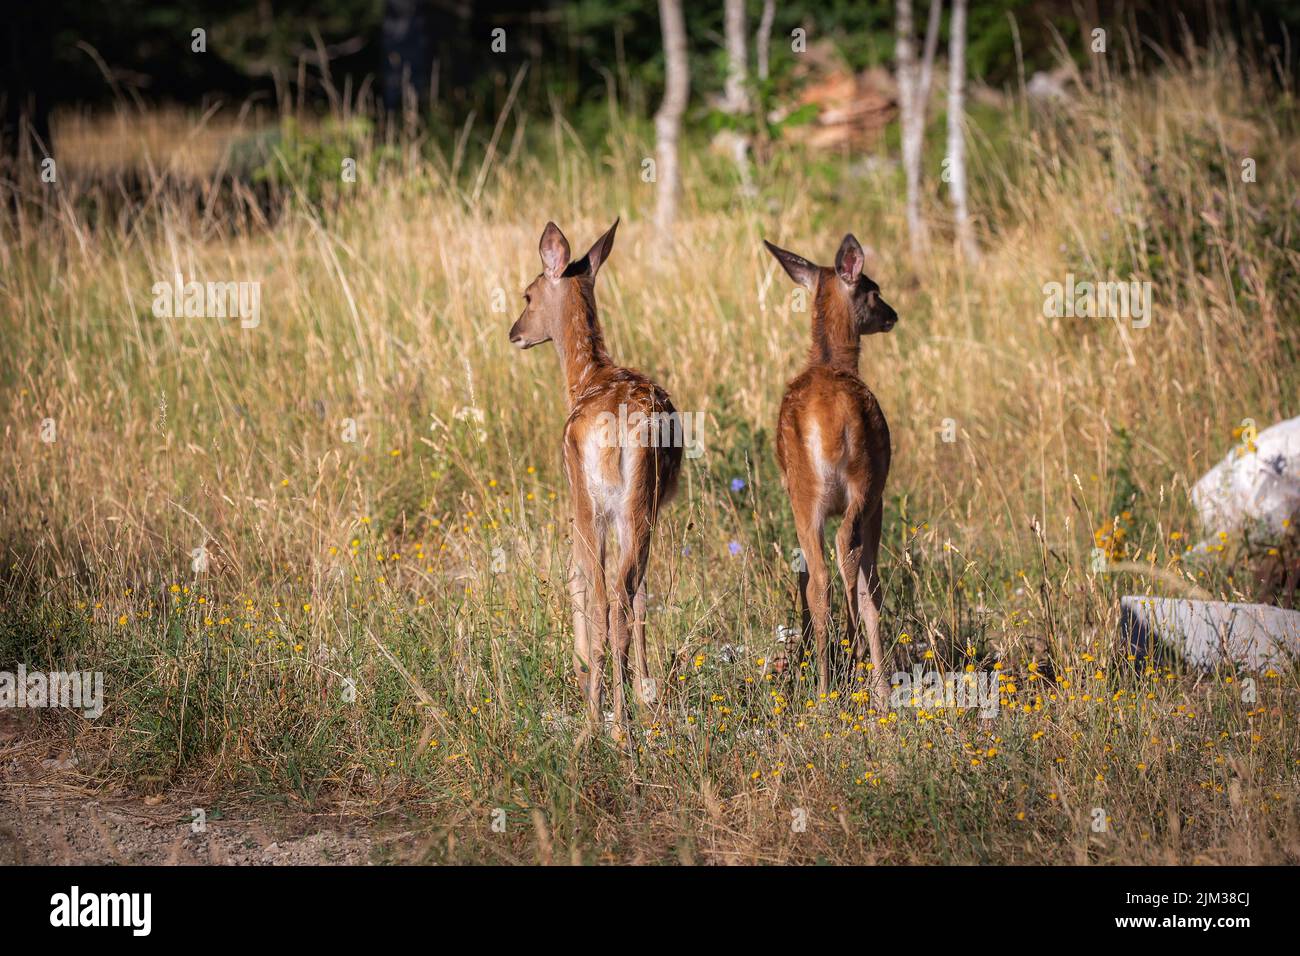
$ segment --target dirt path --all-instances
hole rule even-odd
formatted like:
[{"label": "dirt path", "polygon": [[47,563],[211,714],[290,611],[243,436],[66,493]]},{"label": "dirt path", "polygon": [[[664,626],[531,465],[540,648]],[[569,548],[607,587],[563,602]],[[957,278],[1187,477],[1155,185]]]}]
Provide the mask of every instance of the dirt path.
[{"label": "dirt path", "polygon": [[317,815],[290,810],[233,808],[199,794],[170,792],[154,797],[101,791],[79,771],[80,755],[61,748],[61,742],[41,733],[34,714],[0,709],[0,865],[19,864],[275,865],[296,864],[364,864],[377,861],[400,835],[377,839],[370,822],[335,814]]}]

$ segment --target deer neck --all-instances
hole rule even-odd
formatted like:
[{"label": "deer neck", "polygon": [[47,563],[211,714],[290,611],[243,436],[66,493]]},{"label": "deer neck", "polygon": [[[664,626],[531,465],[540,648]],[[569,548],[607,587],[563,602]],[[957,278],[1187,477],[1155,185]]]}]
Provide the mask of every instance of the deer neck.
[{"label": "deer neck", "polygon": [[830,294],[824,288],[819,288],[814,304],[812,342],[809,354],[809,364],[825,366],[854,374],[859,373],[860,338],[854,325],[846,303],[841,299]]},{"label": "deer neck", "polygon": [[609,366],[612,362],[606,350],[596,311],[593,283],[578,281],[573,283],[558,334],[554,338],[565,382],[568,407],[572,407],[596,370]]}]

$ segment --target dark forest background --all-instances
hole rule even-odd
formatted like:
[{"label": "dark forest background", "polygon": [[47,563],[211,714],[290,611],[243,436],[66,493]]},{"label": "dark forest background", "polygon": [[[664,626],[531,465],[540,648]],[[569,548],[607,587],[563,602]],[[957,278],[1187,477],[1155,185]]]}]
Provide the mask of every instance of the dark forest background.
[{"label": "dark forest background", "polygon": [[[369,91],[376,113],[400,109],[404,85],[418,97],[420,116],[431,125],[457,126],[473,111],[476,122],[490,123],[503,101],[515,70],[526,60],[530,65],[520,93],[526,103],[560,106],[581,128],[586,110],[598,117],[611,87],[635,108],[652,111],[663,87],[663,56],[657,4],[651,0],[185,0],[163,3],[152,0],[65,0],[25,5],[5,18],[4,65],[5,135],[11,140],[20,113],[26,113],[38,134],[48,138],[48,113],[61,107],[100,108],[120,98],[150,104],[274,103],[287,94],[325,105],[326,90],[316,77],[323,58],[336,88]],[[1291,38],[1300,33],[1300,5],[1290,0],[1228,0],[1185,4],[1145,0],[1116,4],[1064,0],[979,0],[970,10],[968,64],[971,75],[992,86],[1015,83],[1018,70],[1015,30],[1019,31],[1025,71],[1049,67],[1060,55],[1059,36],[1077,53],[1083,23],[1119,23],[1166,49],[1178,48],[1185,33],[1199,42],[1215,30],[1235,34],[1244,48],[1290,50]],[[812,41],[829,38],[847,63],[856,69],[890,63],[894,47],[893,4],[887,0],[792,0],[778,3],[772,36],[774,51],[801,25]],[[685,3],[694,107],[723,86],[722,3]],[[191,31],[206,29],[207,53],[191,53]],[[790,59],[773,55],[773,83],[779,84]],[[492,30],[506,30],[506,51],[492,51]]]}]

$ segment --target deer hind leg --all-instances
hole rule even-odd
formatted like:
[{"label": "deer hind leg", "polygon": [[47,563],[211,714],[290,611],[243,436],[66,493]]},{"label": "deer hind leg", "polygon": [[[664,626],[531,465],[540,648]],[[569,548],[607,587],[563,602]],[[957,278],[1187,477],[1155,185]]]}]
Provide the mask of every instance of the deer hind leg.
[{"label": "deer hind leg", "polygon": [[[651,530],[647,522],[635,515],[628,515],[618,524],[620,551],[620,558],[612,604],[610,641],[613,661],[612,693],[615,729],[621,733],[626,727],[626,688],[632,676],[628,666],[628,654],[635,632],[639,631],[636,656],[639,669],[645,666],[644,626],[637,627],[634,618],[638,593],[643,590],[648,559]],[[643,678],[649,676],[643,673],[638,676]],[[638,688],[638,693],[643,695],[644,691]]]},{"label": "deer hind leg", "polygon": [[[880,612],[882,604],[882,589],[878,571],[878,554],[882,528],[883,502],[877,502],[874,508],[864,514],[862,521],[863,558],[856,579],[857,599],[864,623],[867,643],[873,666],[873,689],[877,707],[883,710],[888,706],[892,666],[884,651],[880,633]],[[860,641],[855,648],[855,658],[861,662],[863,655]]]},{"label": "deer hind leg", "polygon": [[[604,571],[606,533],[604,523],[593,515],[589,501],[582,500],[582,496],[574,496],[580,500],[575,503],[574,542],[575,573],[569,584],[571,596],[581,591],[582,607],[575,595],[575,640],[574,663],[580,686],[585,694],[590,719],[598,726],[602,720],[602,690],[605,649],[609,616],[609,603]],[[582,670],[585,663],[585,676]]]},{"label": "deer hind leg", "polygon": [[591,671],[587,624],[588,612],[586,601],[588,574],[584,567],[581,550],[575,536],[572,552],[572,562],[568,587],[572,606],[574,639],[573,661],[574,673],[585,702],[588,696]]},{"label": "deer hind leg", "polygon": [[802,659],[810,633],[815,642],[817,659],[817,681],[818,693],[826,693],[829,685],[829,664],[826,645],[830,603],[829,575],[823,552],[824,517],[820,513],[819,503],[814,501],[802,509],[796,508],[796,531],[807,569],[800,574],[800,585],[803,622],[803,628],[790,664],[797,672],[802,666]]}]

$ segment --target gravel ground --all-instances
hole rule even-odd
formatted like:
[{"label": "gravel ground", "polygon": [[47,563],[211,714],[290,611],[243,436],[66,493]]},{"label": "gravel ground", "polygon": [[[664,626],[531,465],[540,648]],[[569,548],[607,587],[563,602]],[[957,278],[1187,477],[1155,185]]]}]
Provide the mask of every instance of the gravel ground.
[{"label": "gravel ground", "polygon": [[[368,824],[335,815],[316,815],[261,807],[257,809],[211,808],[216,801],[191,793],[167,792],[153,796],[97,790],[78,770],[82,755],[66,750],[66,743],[39,732],[39,724],[31,713],[0,709],[0,865],[25,864],[261,865],[366,864],[374,860],[377,842]],[[204,809],[204,818],[196,821],[195,809]]]}]

